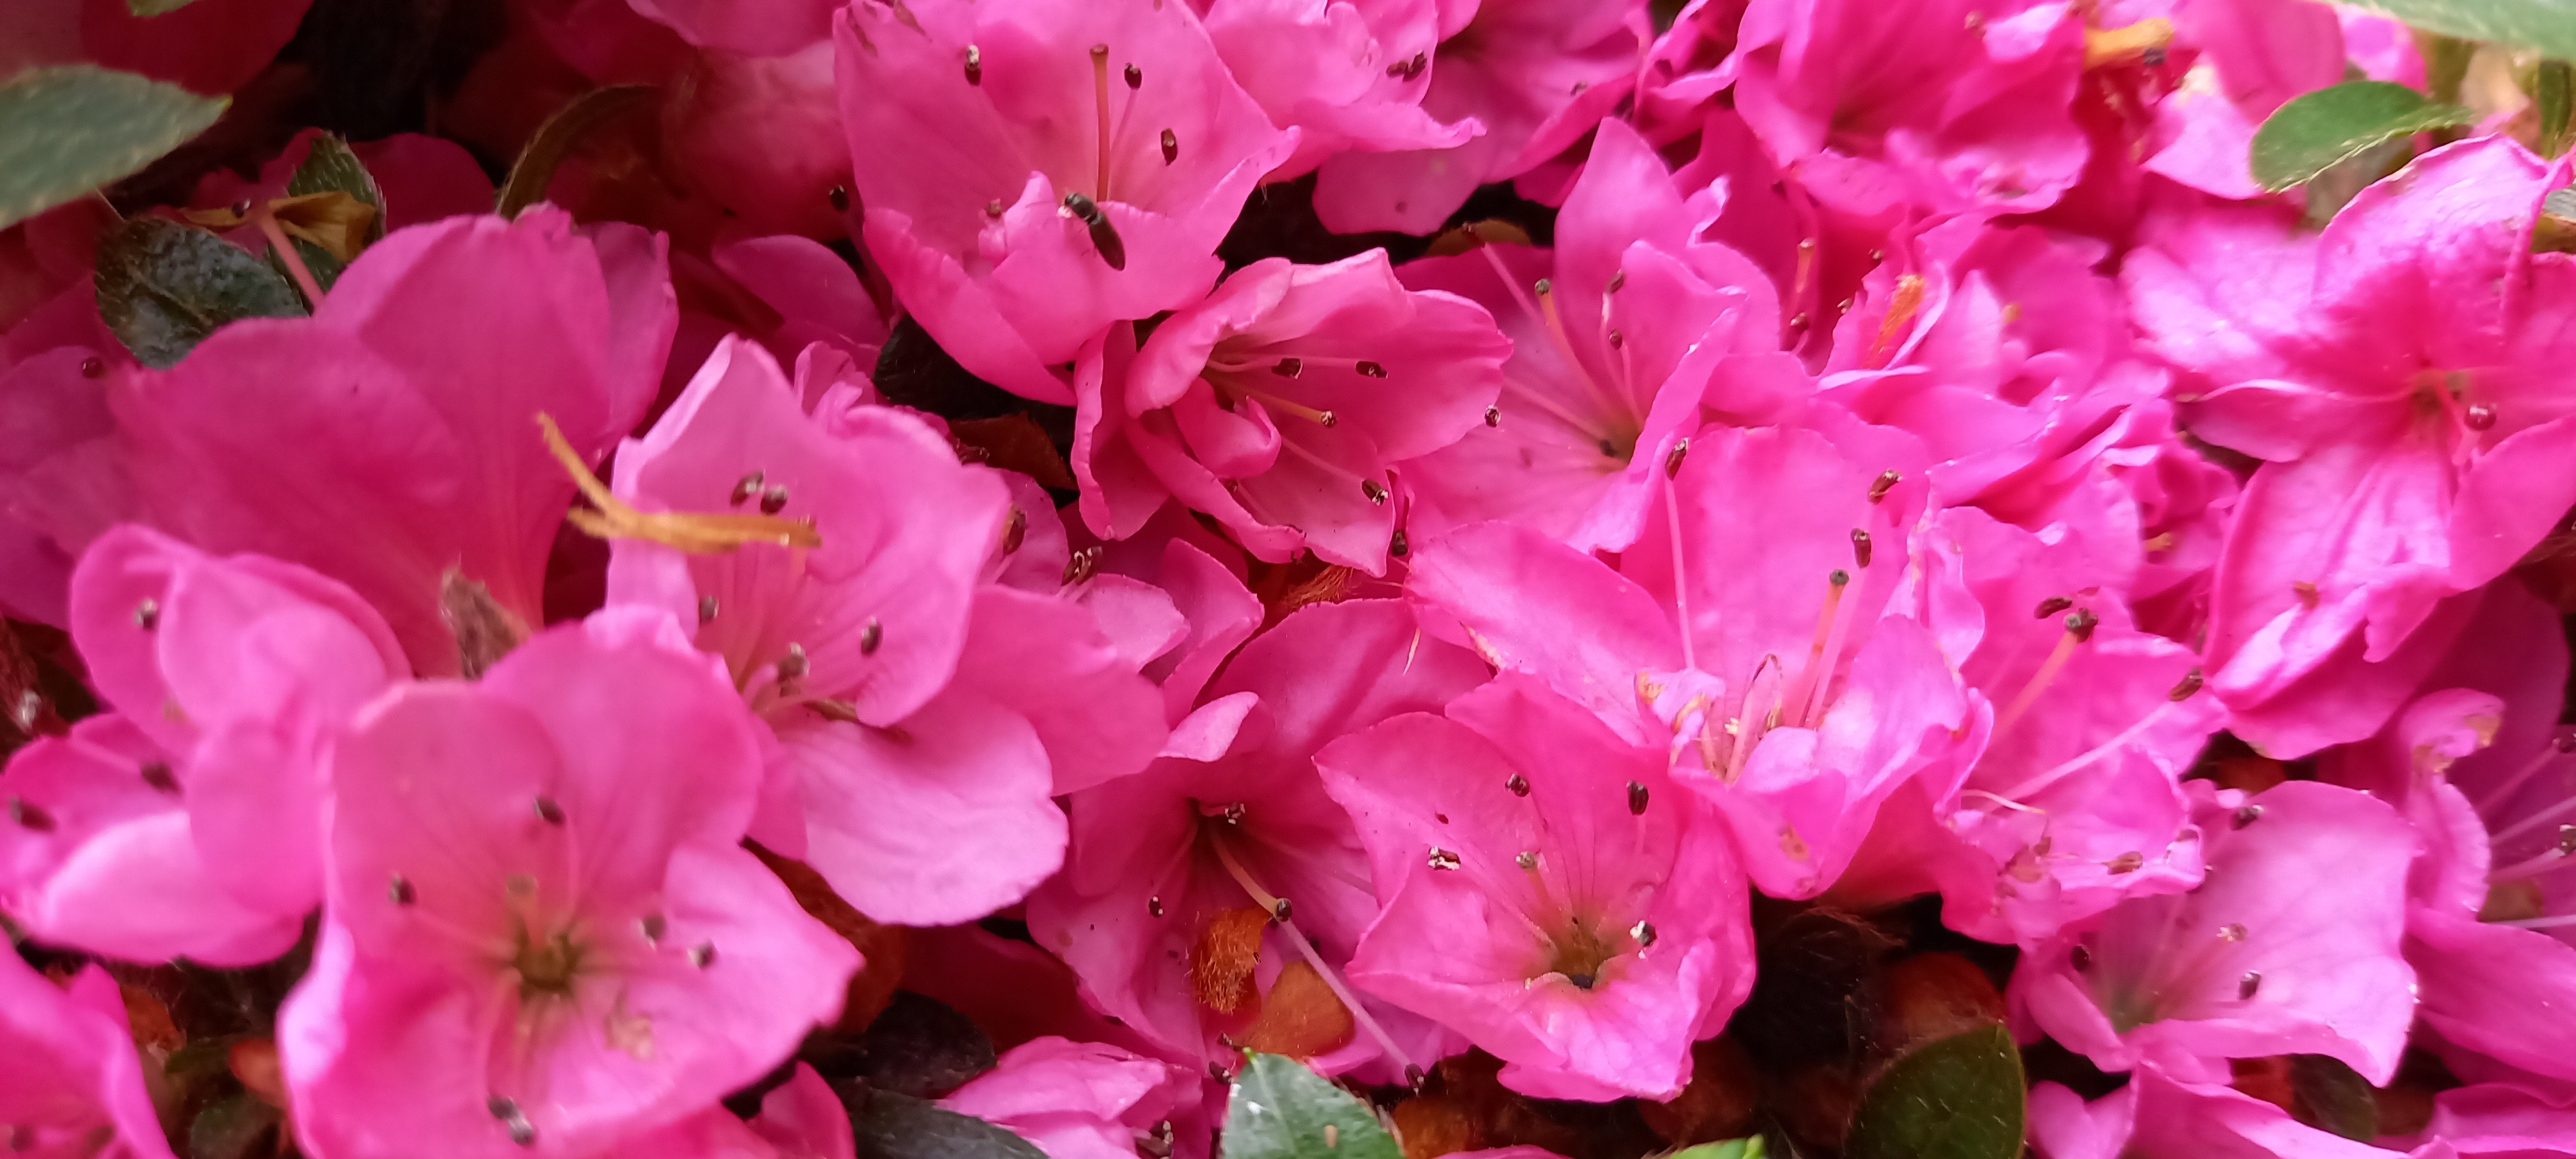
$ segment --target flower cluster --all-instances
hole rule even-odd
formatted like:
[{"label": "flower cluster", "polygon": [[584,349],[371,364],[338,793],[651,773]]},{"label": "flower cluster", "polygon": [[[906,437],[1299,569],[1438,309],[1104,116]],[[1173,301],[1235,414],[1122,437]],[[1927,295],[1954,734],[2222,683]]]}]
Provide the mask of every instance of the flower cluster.
[{"label": "flower cluster", "polygon": [[[1515,1145],[1598,1158],[1758,1133],[1831,1154],[1874,1075],[1926,1040],[2000,1022],[2024,1045],[2029,1143],[2045,1159],[2576,1153],[2576,735],[2564,728],[2576,583],[2576,226],[2562,106],[2404,137],[2290,194],[2256,180],[2247,143],[2276,108],[2352,74],[2421,87],[2438,63],[2389,18],[2298,0],[1460,0],[514,0],[458,69],[412,83],[438,120],[369,144],[239,127],[335,76],[326,7],[220,0],[141,18],[121,0],[33,0],[20,64],[86,60],[241,99],[219,145],[0,232],[0,686],[11,710],[0,891],[0,1151],[216,1159],[235,1104],[312,1159],[651,1155],[852,1158],[870,1084],[1003,1126],[1057,1159],[1204,1159],[1247,1051],[1291,1056],[1385,1104],[1408,1159]],[[989,1053],[941,1078],[850,1046],[946,1018]],[[242,266],[203,289],[118,241],[146,223]],[[277,308],[230,309],[257,278],[278,285]],[[359,195],[307,184],[341,156]]]}]

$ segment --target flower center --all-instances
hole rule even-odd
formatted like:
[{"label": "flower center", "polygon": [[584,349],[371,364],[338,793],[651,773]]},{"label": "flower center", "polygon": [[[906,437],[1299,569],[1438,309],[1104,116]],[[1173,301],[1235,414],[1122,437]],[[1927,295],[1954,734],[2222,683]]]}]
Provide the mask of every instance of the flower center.
[{"label": "flower center", "polygon": [[518,927],[510,967],[520,978],[523,1001],[540,996],[564,997],[570,995],[586,954],[586,946],[574,937],[571,929],[557,929],[538,936],[522,920]]}]

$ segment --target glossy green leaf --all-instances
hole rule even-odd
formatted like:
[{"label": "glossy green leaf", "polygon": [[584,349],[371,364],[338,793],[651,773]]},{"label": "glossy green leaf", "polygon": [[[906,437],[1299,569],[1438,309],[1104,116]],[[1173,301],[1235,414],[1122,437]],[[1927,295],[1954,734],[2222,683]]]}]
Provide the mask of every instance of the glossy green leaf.
[{"label": "glossy green leaf", "polygon": [[245,317],[289,317],[307,313],[301,297],[289,281],[266,263],[204,230],[160,219],[143,218],[125,222],[101,237],[94,290],[102,320],[145,365],[161,369],[173,365],[222,325]]},{"label": "glossy green leaf", "polygon": [[1256,1053],[1236,1077],[1230,1093],[1227,1118],[1221,1140],[1223,1159],[1402,1159],[1398,1147],[1368,1105],[1297,1062],[1281,1056]]},{"label": "glossy green leaf", "polygon": [[2433,103],[2408,86],[2378,81],[2352,81],[2305,94],[2278,108],[2257,131],[2252,141],[2250,163],[2253,178],[2268,190],[2280,191],[2305,183],[2339,163],[2357,157],[2375,147],[2427,130],[2473,123],[2476,115],[2464,107]]},{"label": "glossy green leaf", "polygon": [[1868,1089],[1855,1112],[1845,1150],[1846,1159],[2017,1159],[2023,1152],[2026,1091],[2020,1055],[2008,1031],[2000,1023],[1932,1041],[1897,1059]]},{"label": "glossy green leaf", "polygon": [[215,123],[229,103],[223,98],[209,98],[135,74],[78,64],[29,69],[0,86],[0,229],[72,200],[138,171]]},{"label": "glossy green leaf", "polygon": [[1021,1136],[979,1118],[946,1110],[927,1100],[883,1091],[864,1091],[851,1113],[857,1159],[1046,1159],[1045,1154]]},{"label": "glossy green leaf", "polygon": [[2576,60],[2576,0],[2354,0],[2359,6],[2385,12],[2416,28],[2470,40],[2499,41],[2538,49],[2550,57]]}]

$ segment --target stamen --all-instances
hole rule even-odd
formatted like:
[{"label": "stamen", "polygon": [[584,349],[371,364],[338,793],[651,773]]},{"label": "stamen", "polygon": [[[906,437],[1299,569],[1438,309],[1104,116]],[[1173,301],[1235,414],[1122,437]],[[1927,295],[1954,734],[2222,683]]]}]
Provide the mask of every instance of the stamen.
[{"label": "stamen", "polygon": [[1362,360],[1355,364],[1355,372],[1364,377],[1383,379],[1387,377],[1388,371],[1379,363],[1374,361]]},{"label": "stamen", "polygon": [[1140,90],[1143,79],[1143,75],[1140,67],[1132,62],[1125,66],[1123,77],[1128,88],[1132,91]]},{"label": "stamen", "polygon": [[2462,416],[2462,423],[2469,430],[2483,432],[2491,429],[2496,425],[2498,416],[2497,409],[2493,404],[2485,402],[2470,403],[2465,409]]},{"label": "stamen", "polygon": [[140,765],[139,775],[147,786],[164,794],[177,794],[180,790],[170,765],[162,761],[151,761]]},{"label": "stamen", "polygon": [[1485,425],[1491,428],[1498,427],[1501,415],[1498,405],[1489,405],[1485,413]]},{"label": "stamen", "polygon": [[1657,939],[1658,935],[1655,927],[1648,921],[1640,920],[1629,931],[1631,937],[1637,944],[1640,950],[1651,947]]},{"label": "stamen", "polygon": [[1303,360],[1292,356],[1279,359],[1272,367],[1272,373],[1283,378],[1296,379],[1302,374]]},{"label": "stamen", "polygon": [[2168,701],[2173,702],[2181,702],[2196,694],[2203,687],[2204,677],[2202,669],[2196,666],[2187,671],[2168,694]]},{"label": "stamen", "polygon": [[1434,846],[1430,848],[1426,860],[1428,867],[1436,871],[1456,871],[1462,867],[1462,861],[1457,853]]},{"label": "stamen", "polygon": [[1227,837],[1203,828],[1210,838],[1209,844],[1226,871],[1253,900],[1274,915],[1284,937],[1314,969],[1363,1029],[1373,1037],[1389,1058],[1399,1063],[1408,1074],[1417,1073],[1410,1057],[1346,986],[1337,971],[1327,962],[1289,918],[1287,903],[1264,890],[1234,856]]},{"label": "stamen", "polygon": [[1690,447],[1690,441],[1686,436],[1677,440],[1665,458],[1663,466],[1665,475],[1669,479],[1676,477],[1683,464]]},{"label": "stamen", "polygon": [[1921,275],[1909,273],[1900,276],[1865,362],[1868,369],[1880,369],[1887,365],[1899,339],[1906,332],[1919,310],[1925,293],[1925,280]]},{"label": "stamen", "polygon": [[417,902],[417,890],[406,878],[399,874],[390,875],[388,886],[389,901],[398,906],[409,906]]},{"label": "stamen", "polygon": [[[1262,389],[1244,385],[1241,379],[1228,375],[1208,379],[1210,386],[1229,396],[1256,398],[1269,409],[1312,422],[1327,429],[1337,427],[1338,419],[1334,411],[1310,407]],[[1297,359],[1284,359],[1280,365],[1295,364]],[[1295,372],[1280,373],[1284,377],[1295,378]]]},{"label": "stamen", "polygon": [[148,632],[156,630],[160,608],[156,599],[146,597],[138,603],[133,613],[133,622],[138,629]]},{"label": "stamen", "polygon": [[2576,753],[2576,733],[2563,732],[2553,738],[2551,743],[2504,780],[2482,794],[2477,804],[2478,811],[2484,813],[2507,800],[2532,777],[2570,753]]},{"label": "stamen", "polygon": [[1163,903],[1159,896],[1149,896],[1147,903],[1149,916],[1158,918],[1164,916],[1165,911]]},{"label": "stamen", "polygon": [[700,969],[710,968],[716,958],[716,949],[711,942],[702,941],[689,949],[687,956],[691,966]]},{"label": "stamen", "polygon": [[1532,287],[1541,318],[1559,354],[1602,410],[1603,415],[1612,415],[1627,411],[1630,418],[1634,418],[1633,409],[1620,405],[1614,405],[1599,383],[1593,378],[1572,346],[1553,293],[1552,282],[1548,279],[1540,279]]},{"label": "stamen", "polygon": [[1874,505],[1883,501],[1887,495],[1901,480],[1900,472],[1890,469],[1883,472],[1873,480],[1868,492],[1868,501]]},{"label": "stamen", "polygon": [[980,47],[971,43],[965,48],[964,67],[964,75],[967,83],[974,86],[979,86],[982,78],[982,65]]},{"label": "stamen", "polygon": [[1638,781],[1629,781],[1626,786],[1626,799],[1628,808],[1632,815],[1642,815],[1646,810],[1649,800],[1649,787]]},{"label": "stamen", "polygon": [[1409,554],[1409,543],[1407,535],[1401,527],[1393,531],[1390,539],[1389,554],[1397,558],[1403,558]]},{"label": "stamen", "polygon": [[2505,846],[2517,839],[2555,823],[2571,813],[2576,813],[2576,797],[2571,797],[2539,812],[2534,815],[2494,833],[2490,842],[2490,847],[2497,848]]},{"label": "stamen", "polygon": [[747,474],[740,479],[730,493],[729,500],[733,506],[739,507],[761,493],[765,486],[765,472],[754,471]]},{"label": "stamen", "polygon": [[702,596],[698,602],[697,609],[698,618],[701,624],[713,621],[718,615],[719,605],[715,596]]},{"label": "stamen", "polygon": [[1362,496],[1374,505],[1384,505],[1390,493],[1384,485],[1373,479],[1362,479],[1360,486]]},{"label": "stamen", "polygon": [[810,521],[781,519],[773,515],[729,515],[640,511],[618,498],[600,482],[566,440],[550,416],[540,413],[536,418],[549,449],[596,510],[576,508],[567,513],[567,520],[586,533],[602,539],[626,538],[657,542],[691,554],[723,554],[735,551],[746,544],[763,543],[786,547],[819,548],[822,540]]},{"label": "stamen", "polygon": [[1515,796],[1526,798],[1531,792],[1529,783],[1522,774],[1515,772],[1506,777],[1505,788]]},{"label": "stamen", "polygon": [[1854,528],[1850,533],[1857,567],[1865,569],[1871,565],[1873,546],[1870,534],[1864,529]]},{"label": "stamen", "polygon": [[2065,630],[2050,653],[2021,689],[1998,720],[1990,735],[1990,743],[2005,736],[2029,710],[2069,663],[2077,647],[2088,641],[2099,618],[2087,610],[2079,609],[2065,618]]},{"label": "stamen", "polygon": [[1161,152],[1167,165],[1176,163],[1179,145],[1175,131],[1167,127],[1161,131],[1160,138]]},{"label": "stamen", "polygon": [[559,804],[549,797],[541,795],[535,798],[534,806],[537,816],[547,824],[559,827],[565,824],[566,818]]},{"label": "stamen", "polygon": [[643,916],[638,922],[639,932],[648,944],[658,945],[667,932],[667,918],[658,912]]},{"label": "stamen", "polygon": [[2040,601],[2035,608],[2034,619],[2047,619],[2066,611],[2074,606],[2074,600],[2065,596],[2050,596]]},{"label": "stamen", "polygon": [[1110,199],[1111,118],[1109,106],[1108,65],[1109,47],[1105,44],[1096,44],[1089,49],[1095,82],[1096,123],[1098,137],[1095,190],[1099,199]]},{"label": "stamen", "polygon": [[2260,819],[2264,812],[2264,807],[2259,804],[2247,804],[2235,810],[2231,818],[2231,827],[2240,831]]},{"label": "stamen", "polygon": [[2257,995],[2262,979],[2260,971],[2246,971],[2239,980],[2237,995],[2240,1000],[2251,1000]]},{"label": "stamen", "polygon": [[768,515],[777,515],[782,511],[788,500],[789,496],[787,489],[782,486],[772,486],[763,493],[759,507],[762,513]]},{"label": "stamen", "polygon": [[1850,581],[1848,572],[1835,568],[1828,576],[1829,587],[1820,612],[1817,626],[1806,661],[1795,675],[1781,701],[1783,719],[1794,725],[1804,725],[1806,700],[1816,684],[1824,678],[1825,657],[1837,625],[1839,606]]},{"label": "stamen", "polygon": [[877,617],[870,617],[861,630],[859,641],[859,648],[862,656],[871,656],[881,647],[883,634],[881,622]]},{"label": "stamen", "polygon": [[2576,925],[2576,914],[2567,914],[2524,919],[2516,919],[2490,923],[2496,925],[2535,930],[2559,928]]}]

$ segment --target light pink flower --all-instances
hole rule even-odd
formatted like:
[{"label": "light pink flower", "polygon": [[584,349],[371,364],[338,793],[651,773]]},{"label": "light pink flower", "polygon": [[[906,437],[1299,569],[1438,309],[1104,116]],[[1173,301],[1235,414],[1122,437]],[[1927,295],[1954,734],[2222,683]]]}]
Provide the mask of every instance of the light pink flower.
[{"label": "light pink flower", "polygon": [[940,1107],[986,1120],[1024,1137],[1053,1159],[1136,1159],[1138,1141],[1199,1095],[1200,1078],[1176,1066],[1110,1045],[1043,1036],[1012,1048],[1000,1056],[997,1066],[939,1100]]},{"label": "light pink flower", "polygon": [[1129,362],[1117,340],[1086,350],[1076,389],[1086,408],[1077,421],[1074,468],[1085,481],[1081,510],[1092,531],[1110,538],[1134,534],[1169,496],[1219,519],[1254,555],[1277,563],[1309,547],[1327,561],[1382,574],[1399,519],[1392,465],[1438,451],[1480,425],[1500,390],[1502,362],[1512,349],[1483,307],[1449,293],[1406,289],[1375,250],[1328,266],[1301,266],[1269,258],[1232,274],[1211,296],[1163,319]]},{"label": "light pink flower", "polygon": [[2319,237],[2289,233],[2283,216],[2265,207],[2209,207],[2161,219],[2149,248],[2130,255],[2123,272],[2136,319],[2158,353],[2185,371],[2186,420],[2197,437],[2265,459],[2244,491],[2217,573],[2208,653],[2213,687],[2239,716],[2236,732],[2283,758],[2374,734],[2413,686],[2405,679],[2378,682],[2394,694],[2366,698],[2293,694],[2310,674],[2342,669],[2356,686],[2373,683],[2352,669],[2403,666],[2411,637],[2441,627],[2445,599],[2478,587],[2510,568],[2576,501],[2576,475],[2557,468],[2576,447],[2576,421],[2552,377],[2569,356],[2563,317],[2576,257],[2530,252],[2529,233],[2542,194],[2566,180],[2565,162],[2550,166],[2501,136],[2441,148],[2359,195]]},{"label": "light pink flower", "polygon": [[2394,809],[2361,793],[2314,782],[2292,781],[2251,797],[2196,782],[2194,823],[2200,828],[2207,879],[2190,893],[2130,899],[2029,949],[2016,970],[2008,996],[2019,1017],[2105,1068],[2122,1069],[2149,1061],[2194,1081],[2225,1080],[2225,1059],[2295,1052],[2331,1055],[2378,1084],[2393,1076],[2414,1014],[2414,972],[2398,954],[2405,925],[2405,876],[2415,837]]},{"label": "light pink flower", "polygon": [[1014,0],[1003,5],[940,0],[901,5],[865,0],[846,9],[836,30],[842,110],[866,215],[865,240],[908,310],[967,370],[1041,402],[1071,402],[1070,389],[1056,371],[1113,321],[1147,318],[1202,296],[1222,270],[1214,251],[1256,181],[1294,152],[1298,132],[1276,128],[1228,72],[1188,4],[1147,0]]},{"label": "light pink flower", "polygon": [[1412,262],[1399,271],[1409,287],[1450,291],[1483,304],[1514,342],[1499,402],[1482,429],[1400,470],[1416,500],[1408,535],[1425,542],[1455,527],[1484,519],[1513,518],[1582,548],[1622,548],[1636,538],[1660,458],[1673,440],[1699,427],[1704,411],[1743,423],[1775,421],[1813,389],[1797,360],[1779,352],[1777,291],[1759,268],[1727,246],[1694,240],[1718,206],[1712,188],[1683,191],[1651,148],[1622,122],[1604,122],[1582,175],[1559,216],[1553,253],[1498,242],[1471,253]]},{"label": "light pink flower", "polygon": [[1484,132],[1452,148],[1343,153],[1327,159],[1319,170],[1314,206],[1325,227],[1340,234],[1387,230],[1429,234],[1456,211],[1479,185],[1516,177],[1547,157],[1528,157],[1528,147],[1561,118],[1570,118],[1577,134],[1607,111],[1577,101],[1586,89],[1632,77],[1646,42],[1643,4],[1594,0],[1437,0],[1439,46],[1422,59],[1427,88],[1420,97],[1422,111],[1443,124],[1474,120]]},{"label": "light pink flower", "polygon": [[271,958],[295,942],[305,914],[322,900],[325,766],[334,736],[363,703],[408,670],[384,620],[346,588],[300,567],[257,556],[213,557],[141,527],[122,526],[93,543],[75,574],[71,605],[73,637],[113,714],[84,721],[70,737],[38,741],[16,756],[1,783],[17,822],[0,830],[0,905],[38,937],[119,957],[153,962],[182,956],[220,964],[245,964]]},{"label": "light pink flower", "polygon": [[1352,813],[1368,852],[1382,912],[1361,939],[1350,966],[1355,986],[1458,1030],[1505,1061],[1500,1081],[1523,1093],[1550,1098],[1670,1097],[1689,1080],[1691,1041],[1716,1032],[1752,987],[1752,941],[1743,876],[1708,805],[1671,782],[1662,750],[1624,741],[1588,712],[1527,676],[1509,675],[1450,704],[1445,715],[1406,714],[1334,743],[1316,757],[1328,790]]},{"label": "light pink flower", "polygon": [[677,1122],[775,1066],[814,1022],[834,1016],[858,954],[812,918],[740,843],[761,776],[756,728],[713,661],[690,650],[670,620],[643,609],[614,609],[532,638],[473,683],[407,684],[369,707],[335,751],[330,906],[311,971],[281,1011],[278,1038],[304,1147],[324,1159],[416,1154],[425,1147],[457,1156],[581,1155]]},{"label": "light pink flower", "polygon": [[143,1066],[129,1032],[128,1015],[117,984],[101,967],[89,965],[60,988],[13,953],[0,954],[0,1122],[10,1153],[41,1159],[169,1159],[171,1154],[144,1083]]}]

